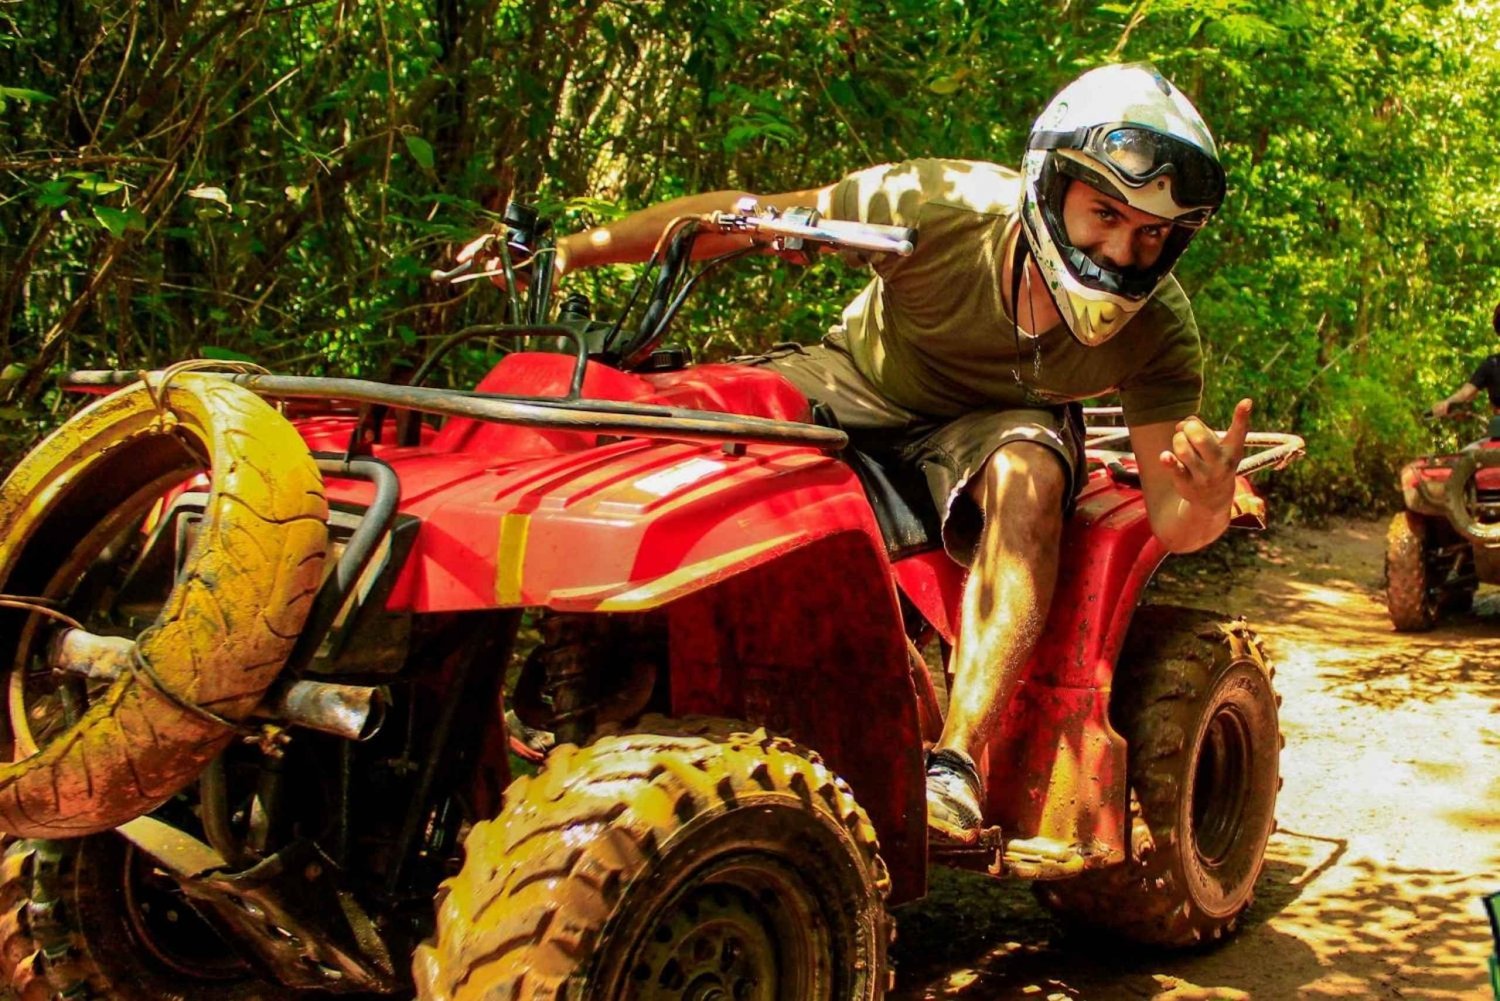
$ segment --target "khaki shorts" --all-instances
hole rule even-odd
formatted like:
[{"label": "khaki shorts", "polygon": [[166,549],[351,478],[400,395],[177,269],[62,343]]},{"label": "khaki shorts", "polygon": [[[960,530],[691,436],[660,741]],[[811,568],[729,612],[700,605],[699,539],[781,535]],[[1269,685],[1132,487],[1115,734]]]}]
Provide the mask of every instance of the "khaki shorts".
[{"label": "khaki shorts", "polygon": [[983,520],[979,509],[967,489],[992,454],[1011,442],[1027,441],[1043,445],[1058,456],[1068,480],[1066,508],[1071,511],[1085,468],[1081,406],[1073,404],[1041,409],[990,408],[977,410],[949,420],[935,419],[908,410],[884,398],[858,370],[836,334],[818,345],[781,344],[768,353],[736,360],[772,366],[810,399],[825,404],[850,436],[852,448],[894,459],[921,472],[941,519],[943,545],[951,557],[965,566],[971,565]]}]

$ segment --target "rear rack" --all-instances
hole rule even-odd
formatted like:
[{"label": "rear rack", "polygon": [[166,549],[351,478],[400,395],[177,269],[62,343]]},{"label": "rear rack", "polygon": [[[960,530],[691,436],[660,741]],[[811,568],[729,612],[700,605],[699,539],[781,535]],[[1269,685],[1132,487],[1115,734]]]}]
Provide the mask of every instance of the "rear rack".
[{"label": "rear rack", "polygon": [[[1305,440],[1298,435],[1279,432],[1252,432],[1247,433],[1245,443],[1248,449],[1259,449],[1241,460],[1236,471],[1238,475],[1246,475],[1269,468],[1278,470],[1305,452]],[[1083,409],[1085,424],[1085,449],[1130,454],[1128,428],[1114,423],[1099,423],[1100,420],[1117,421],[1122,419],[1123,407],[1087,407]],[[1133,479],[1139,478],[1116,461],[1108,464],[1118,480],[1122,474]],[[1118,443],[1125,443],[1123,448],[1116,447]]]},{"label": "rear rack", "polygon": [[[835,452],[847,446],[848,436],[841,430],[804,423],[647,404],[585,399],[578,396],[579,378],[566,397],[519,396],[413,386],[401,386],[365,380],[220,372],[209,372],[268,398],[339,400],[505,424],[659,439],[802,445]],[[141,373],[115,370],[76,371],[65,378],[64,385],[79,388],[109,388],[140,381]],[[555,332],[546,328],[530,328],[531,332]]]},{"label": "rear rack", "polygon": [[[578,363],[566,397],[522,396],[382,383],[367,380],[206,371],[273,399],[340,400],[505,424],[656,439],[798,445],[839,452],[849,444],[845,431],[812,424],[657,405],[588,399],[580,396],[587,357],[577,333],[564,327],[524,327],[525,333],[566,336],[578,343]],[[1263,469],[1281,467],[1304,451],[1304,439],[1291,433],[1250,432],[1245,440],[1248,447],[1264,449],[1244,458],[1236,471],[1242,475]],[[64,377],[63,385],[78,388],[112,388],[140,381],[142,373],[117,370],[81,370]],[[1129,438],[1124,427],[1090,425],[1086,428],[1088,449],[1097,449]],[[1118,418],[1121,408],[1086,408],[1086,418]],[[469,336],[488,331],[511,333],[523,329],[505,324],[459,332]]]}]

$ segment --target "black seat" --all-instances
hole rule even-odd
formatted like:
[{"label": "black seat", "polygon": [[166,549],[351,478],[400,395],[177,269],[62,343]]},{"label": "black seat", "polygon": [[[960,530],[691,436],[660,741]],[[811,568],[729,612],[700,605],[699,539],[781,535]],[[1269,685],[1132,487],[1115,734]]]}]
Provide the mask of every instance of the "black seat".
[{"label": "black seat", "polygon": [[[858,433],[851,435],[851,442],[838,456],[852,467],[871,505],[890,559],[894,560],[941,546],[941,524],[925,478],[919,470],[901,461],[887,450],[860,447]],[[828,407],[816,402],[813,406],[814,423],[839,429],[839,423]]]}]

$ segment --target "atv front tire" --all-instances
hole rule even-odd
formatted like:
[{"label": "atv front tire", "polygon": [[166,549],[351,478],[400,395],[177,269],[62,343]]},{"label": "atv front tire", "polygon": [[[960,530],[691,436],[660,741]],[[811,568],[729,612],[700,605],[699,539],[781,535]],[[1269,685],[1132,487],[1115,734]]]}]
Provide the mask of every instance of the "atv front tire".
[{"label": "atv front tire", "polygon": [[[885,995],[888,922],[883,900],[890,888],[871,824],[846,787],[813,753],[763,731],[730,733],[719,721],[704,721],[687,733],[611,735],[583,748],[557,747],[536,777],[519,779],[506,792],[504,813],[472,829],[462,870],[442,885],[436,939],[420,948],[413,964],[419,997],[433,1001],[493,999],[722,998],[874,1001]],[[642,728],[675,729],[680,722],[646,719]]]},{"label": "atv front tire", "polygon": [[1427,631],[1436,624],[1441,608],[1441,600],[1437,594],[1428,555],[1429,526],[1423,516],[1403,511],[1394,516],[1388,528],[1385,567],[1388,611],[1396,631]]},{"label": "atv front tire", "polygon": [[1110,721],[1126,739],[1132,808],[1129,855],[1124,863],[1066,880],[1035,884],[1038,897],[1071,927],[1102,930],[1139,943],[1175,948],[1218,939],[1233,930],[1250,904],[1274,822],[1275,803],[1280,784],[1278,705],[1267,664],[1250,629],[1198,610],[1161,606],[1139,608],[1116,670]]}]

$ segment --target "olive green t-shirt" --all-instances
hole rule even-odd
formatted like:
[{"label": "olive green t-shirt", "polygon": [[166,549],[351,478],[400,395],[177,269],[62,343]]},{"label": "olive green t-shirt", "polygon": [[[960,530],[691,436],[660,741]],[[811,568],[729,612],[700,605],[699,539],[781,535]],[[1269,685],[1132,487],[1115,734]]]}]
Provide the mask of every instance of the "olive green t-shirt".
[{"label": "olive green t-shirt", "polygon": [[916,228],[919,234],[911,256],[879,255],[871,264],[877,276],[844,310],[848,347],[861,373],[894,403],[922,414],[946,419],[986,406],[1047,406],[1119,391],[1127,423],[1133,426],[1180,419],[1198,412],[1201,397],[1203,361],[1198,332],[1190,305],[1175,277],[1169,278],[1114,338],[1094,348],[1079,344],[1062,324],[1034,339],[1025,333],[1024,317],[1019,342],[1002,298],[1003,255],[1008,227],[1017,223],[1022,181],[1017,172],[987,162],[923,159],[872,167],[850,175],[834,186],[831,218]]}]

